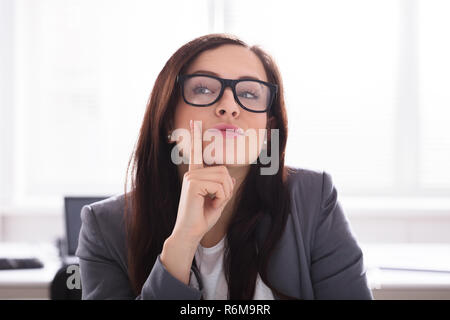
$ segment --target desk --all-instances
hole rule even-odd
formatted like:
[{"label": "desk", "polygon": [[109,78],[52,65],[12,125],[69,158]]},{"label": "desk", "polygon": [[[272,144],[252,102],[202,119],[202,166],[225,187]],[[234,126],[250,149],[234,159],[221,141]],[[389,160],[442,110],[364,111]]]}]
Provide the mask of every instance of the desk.
[{"label": "desk", "polygon": [[[360,244],[363,251],[369,285],[373,293],[375,299],[450,299],[450,244]],[[0,256],[15,257],[37,256],[44,262],[44,268],[29,270],[14,270],[0,271],[0,299],[50,299],[50,285],[61,264],[56,247],[51,244],[26,244],[0,243]],[[425,269],[437,269],[445,272],[431,272],[381,269],[385,267],[394,268]]]},{"label": "desk", "polygon": [[369,284],[375,299],[383,299],[387,300],[402,299],[450,299],[450,244],[360,244],[363,251],[365,264],[367,269],[367,276]]},{"label": "desk", "polygon": [[53,244],[43,243],[38,244],[18,243],[0,243],[0,257],[16,258],[31,257],[38,257],[43,263],[45,267],[38,269],[6,270],[0,270],[0,299],[50,299],[50,285],[56,273],[62,264],[58,256],[57,248]]}]

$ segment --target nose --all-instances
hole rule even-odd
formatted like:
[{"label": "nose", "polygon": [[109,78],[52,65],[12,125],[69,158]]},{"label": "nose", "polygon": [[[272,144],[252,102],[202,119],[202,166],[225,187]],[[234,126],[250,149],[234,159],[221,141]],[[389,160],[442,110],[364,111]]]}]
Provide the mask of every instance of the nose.
[{"label": "nose", "polygon": [[218,102],[215,110],[216,114],[220,117],[224,115],[230,115],[235,118],[239,116],[240,112],[240,107],[236,101],[235,101],[233,93],[231,88],[227,86],[227,89],[226,87],[222,96]]}]

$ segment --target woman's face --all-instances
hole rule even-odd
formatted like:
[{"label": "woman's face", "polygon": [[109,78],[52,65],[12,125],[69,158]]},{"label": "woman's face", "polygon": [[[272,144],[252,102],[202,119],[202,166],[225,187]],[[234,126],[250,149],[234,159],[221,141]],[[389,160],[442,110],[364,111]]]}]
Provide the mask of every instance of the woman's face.
[{"label": "woman's face", "polygon": [[[187,104],[181,96],[175,108],[174,129],[182,128],[189,131],[190,120],[201,121],[203,142],[203,159],[206,164],[223,164],[227,166],[245,166],[255,161],[260,153],[264,139],[264,131],[258,129],[266,129],[267,119],[267,113],[256,113],[245,110],[236,102],[231,88],[227,87],[219,100],[211,106],[203,107],[197,107]],[[268,82],[263,65],[257,56],[247,48],[236,45],[224,45],[217,48],[202,52],[191,64],[185,74],[202,73],[210,72],[221,78],[230,79],[238,79],[245,76],[249,76],[264,81]],[[220,134],[220,138],[211,137],[211,135],[203,135],[207,132],[218,136],[218,131],[210,130],[218,124],[231,124],[240,128],[246,133],[250,133],[250,136],[238,135],[233,137]],[[189,159],[190,140],[182,138],[178,143],[179,150],[185,159]],[[205,137],[210,137],[209,141],[205,141]],[[243,154],[245,149],[245,159]],[[221,144],[217,143],[222,140]],[[221,148],[223,150],[215,150]]]}]

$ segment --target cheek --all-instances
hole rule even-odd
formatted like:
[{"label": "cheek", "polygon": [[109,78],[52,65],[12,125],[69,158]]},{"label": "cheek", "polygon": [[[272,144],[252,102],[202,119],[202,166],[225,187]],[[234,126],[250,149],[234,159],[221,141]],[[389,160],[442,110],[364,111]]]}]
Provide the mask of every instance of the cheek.
[{"label": "cheek", "polygon": [[249,127],[253,128],[251,135],[246,137],[246,142],[248,146],[247,150],[250,163],[256,160],[261,152],[264,146],[264,142],[266,134],[267,122],[267,116],[264,112],[264,114],[255,114],[252,120],[252,124]]},{"label": "cheek", "polygon": [[251,126],[248,127],[253,128],[253,131],[256,133],[258,142],[258,150],[262,144],[263,140],[264,140],[267,129],[267,118],[266,114],[255,114],[255,116],[253,117]]},{"label": "cheek", "polygon": [[259,114],[261,113],[254,113],[254,115],[251,120],[251,126],[248,126],[257,129],[265,129],[267,126],[267,114],[265,113]]},{"label": "cheek", "polygon": [[211,122],[211,109],[207,108],[193,107],[182,102],[177,105],[175,109],[174,120],[174,124],[175,128],[185,128],[189,130],[189,121],[192,120],[202,121],[202,125],[203,124]]},{"label": "cheek", "polygon": [[[183,103],[178,103],[175,109],[174,120],[174,129],[179,128],[189,128],[189,121],[191,114],[191,113],[188,107]],[[187,122],[187,127],[186,125]]]}]

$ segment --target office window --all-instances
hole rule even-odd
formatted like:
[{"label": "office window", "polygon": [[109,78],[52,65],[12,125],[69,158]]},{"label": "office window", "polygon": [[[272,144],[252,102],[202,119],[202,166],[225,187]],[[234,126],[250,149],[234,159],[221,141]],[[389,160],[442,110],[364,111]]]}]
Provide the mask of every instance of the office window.
[{"label": "office window", "polygon": [[435,191],[450,189],[450,130],[449,126],[450,112],[450,60],[450,42],[449,38],[450,22],[448,18],[450,13],[450,2],[443,0],[422,1],[418,1],[418,15],[419,25],[418,29],[419,49],[418,53],[420,89],[419,93],[420,101],[420,117],[422,121],[420,131],[420,182],[423,187]]},{"label": "office window", "polygon": [[[232,32],[245,30],[245,36],[269,43],[272,51],[278,59],[284,81],[289,124],[289,135],[286,159],[288,164],[330,171],[342,192],[375,192],[381,189],[392,188],[394,184],[395,156],[394,152],[396,88],[397,72],[399,8],[398,1],[287,1],[281,6],[270,1],[245,1],[246,11],[239,1],[232,1],[229,10],[229,27]],[[267,10],[264,17],[254,16],[249,18],[244,13],[249,12],[252,7]]]},{"label": "office window", "polygon": [[450,190],[450,131],[446,125],[450,117],[449,70],[450,43],[448,39],[450,5],[445,1],[374,0],[364,1],[357,0],[281,1],[225,1],[225,30],[268,47],[278,61],[284,81],[289,121],[289,137],[287,149],[287,164],[326,170],[331,173],[341,192],[346,195],[363,196],[377,195],[388,196],[448,195]]},{"label": "office window", "polygon": [[109,194],[122,192],[127,164],[137,137],[147,101],[156,77],[168,58],[179,46],[203,33],[208,33],[210,8],[206,0],[190,1],[78,1],[44,0],[40,1],[18,1],[15,6],[16,97],[15,106],[16,159],[15,166],[16,195],[18,199],[59,199],[62,194]]}]

